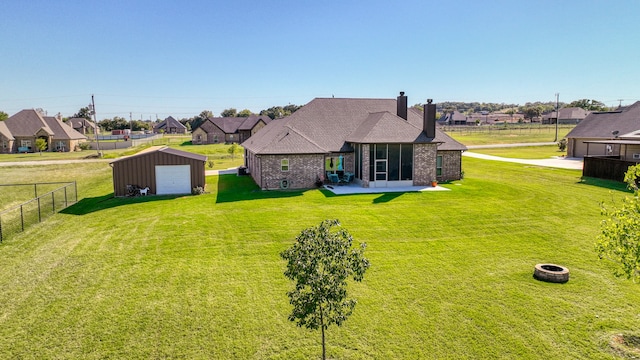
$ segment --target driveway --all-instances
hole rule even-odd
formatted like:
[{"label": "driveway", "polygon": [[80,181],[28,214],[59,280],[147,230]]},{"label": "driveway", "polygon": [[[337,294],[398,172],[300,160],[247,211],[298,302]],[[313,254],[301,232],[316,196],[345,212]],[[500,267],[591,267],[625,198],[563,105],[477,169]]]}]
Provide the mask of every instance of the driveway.
[{"label": "driveway", "polygon": [[580,158],[574,158],[556,157],[548,159],[526,159],[508,158],[496,156],[481,154],[467,151],[462,154],[464,156],[488,160],[500,161],[532,165],[546,167],[550,167],[566,169],[581,170],[583,169],[583,160]]}]

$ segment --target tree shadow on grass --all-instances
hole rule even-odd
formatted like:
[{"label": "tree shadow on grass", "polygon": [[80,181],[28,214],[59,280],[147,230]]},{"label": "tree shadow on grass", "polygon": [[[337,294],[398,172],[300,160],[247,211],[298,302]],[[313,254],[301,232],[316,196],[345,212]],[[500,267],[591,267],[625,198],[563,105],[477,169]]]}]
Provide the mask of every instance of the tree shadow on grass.
[{"label": "tree shadow on grass", "polygon": [[261,190],[257,185],[251,176],[239,176],[235,174],[218,175],[216,203],[222,203],[242,201],[278,198],[286,198],[300,196],[308,190]]},{"label": "tree shadow on grass", "polygon": [[404,192],[393,192],[389,193],[381,193],[379,197],[375,198],[372,202],[374,204],[386,203],[391,201],[405,194]]},{"label": "tree shadow on grass", "polygon": [[132,197],[114,197],[113,192],[102,196],[85,198],[73,205],[64,209],[59,213],[75,215],[86,215],[95,212],[107,209],[139,203],[162,201],[171,200],[185,195],[159,195]]}]

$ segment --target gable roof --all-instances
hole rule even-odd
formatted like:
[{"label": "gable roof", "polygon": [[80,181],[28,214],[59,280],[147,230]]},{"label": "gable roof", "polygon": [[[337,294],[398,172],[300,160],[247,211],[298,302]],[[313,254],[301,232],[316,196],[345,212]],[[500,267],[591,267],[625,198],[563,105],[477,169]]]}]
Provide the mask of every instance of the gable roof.
[{"label": "gable roof", "polygon": [[623,136],[626,134],[631,134],[640,130],[640,100],[631,105],[615,111],[605,112],[593,112],[588,115],[567,134],[566,138],[598,138],[609,139],[615,137],[612,132],[617,131],[617,136]]},{"label": "gable roof", "polygon": [[[559,119],[562,120],[572,119],[579,120],[584,119],[590,112],[582,108],[578,107],[570,107],[566,108],[559,109],[559,115],[560,113]],[[553,119],[557,118],[556,115],[556,111],[551,111],[553,112],[543,115],[543,119]]]},{"label": "gable roof", "polygon": [[0,134],[9,140],[15,140],[4,121],[0,121]]},{"label": "gable roof", "polygon": [[71,127],[75,129],[80,128],[96,128],[96,125],[91,121],[84,118],[68,118],[67,122]]},{"label": "gable roof", "polygon": [[27,109],[19,112],[4,121],[8,130],[9,130],[13,137],[29,137],[36,136],[37,132],[44,131],[57,140],[82,139],[86,139],[86,137],[78,132],[55,117],[49,117],[43,116],[35,110],[31,109]]},{"label": "gable roof", "polygon": [[248,117],[246,117],[244,121],[238,126],[238,130],[240,131],[245,130],[249,131],[253,129],[261,120],[266,124],[270,123],[272,119],[268,116],[264,115],[257,115],[253,114]]},{"label": "gable roof", "polygon": [[49,134],[53,134],[53,131],[49,127],[43,118],[36,110],[30,109],[25,109],[13,115],[4,121],[7,127],[14,137],[28,137],[35,136],[36,133],[42,129]]},{"label": "gable roof", "polygon": [[53,139],[58,140],[67,140],[86,139],[86,136],[85,136],[74,129],[69,125],[54,117],[43,117],[44,121],[53,132]]},{"label": "gable roof", "polygon": [[216,130],[213,125],[226,134],[234,134],[239,132],[237,131],[251,131],[261,120],[266,124],[270,123],[271,119],[267,116],[253,114],[248,117],[213,117],[209,118],[198,127],[208,133]]},{"label": "gable roof", "polygon": [[154,126],[154,129],[159,130],[157,129],[176,128],[187,130],[186,126],[181,123],[177,120],[171,116],[170,116],[166,118],[166,119],[159,123]]},{"label": "gable roof", "polygon": [[347,142],[360,143],[440,143],[449,142],[449,145],[438,149],[467,150],[464,146],[437,130],[435,139],[427,138],[422,129],[422,111],[412,108],[407,110],[407,121],[396,115],[397,108],[396,99],[316,98],[288,117],[270,122],[265,128],[242,144],[247,150],[260,154],[310,154],[338,152],[350,150]]}]

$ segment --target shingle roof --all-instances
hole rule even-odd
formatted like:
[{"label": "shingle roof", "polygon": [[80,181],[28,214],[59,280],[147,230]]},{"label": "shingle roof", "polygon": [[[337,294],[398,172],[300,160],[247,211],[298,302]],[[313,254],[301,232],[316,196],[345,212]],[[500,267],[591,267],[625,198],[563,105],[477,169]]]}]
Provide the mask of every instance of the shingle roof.
[{"label": "shingle roof", "polygon": [[161,129],[172,128],[177,128],[186,130],[186,126],[181,123],[177,120],[170,116],[166,118],[166,119],[159,123],[154,126],[154,129]]},{"label": "shingle roof", "polygon": [[288,117],[270,122],[265,128],[242,144],[247,150],[260,154],[287,154],[340,152],[347,149],[347,142],[394,143],[442,143],[438,148],[442,150],[467,150],[464,146],[436,129],[436,139],[429,139],[422,131],[422,112],[414,108],[409,108],[406,121],[396,115],[397,107],[395,99],[362,99],[316,98]]},{"label": "shingle roof", "polygon": [[48,134],[53,134],[53,132],[48,126],[41,115],[36,110],[30,109],[25,109],[13,115],[4,121],[6,125],[14,137],[30,137],[34,135],[43,128]]},{"label": "shingle roof", "polygon": [[73,128],[75,129],[80,128],[96,128],[96,125],[91,121],[84,118],[71,118],[67,120],[67,124],[68,124]]},{"label": "shingle roof", "polygon": [[86,139],[86,136],[85,136],[74,129],[69,125],[66,124],[54,117],[42,117],[48,126],[53,132],[53,140],[71,140]]},{"label": "shingle roof", "polygon": [[[590,112],[578,107],[570,107],[566,108],[559,109],[560,119],[562,120],[573,119],[580,120],[585,118]],[[550,113],[543,115],[543,119],[556,119],[556,112],[554,111]]]},{"label": "shingle roof", "polygon": [[615,111],[607,112],[593,112],[588,115],[567,134],[566,138],[598,138],[609,139],[613,137],[612,131],[617,131],[619,136],[636,132],[640,129],[640,101],[629,106]]},{"label": "shingle roof", "polygon": [[2,135],[9,140],[15,140],[4,121],[0,121],[0,134]]},{"label": "shingle roof", "polygon": [[238,126],[238,130],[252,130],[257,124],[261,119],[267,125],[271,120],[270,116],[258,115],[253,114],[248,117]]}]

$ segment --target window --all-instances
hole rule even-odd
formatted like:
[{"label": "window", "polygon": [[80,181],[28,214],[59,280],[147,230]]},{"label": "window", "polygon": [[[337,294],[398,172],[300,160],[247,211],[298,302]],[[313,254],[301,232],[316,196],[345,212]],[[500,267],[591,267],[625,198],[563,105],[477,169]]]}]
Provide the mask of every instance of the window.
[{"label": "window", "polygon": [[197,138],[197,142],[201,142],[202,140],[202,135],[200,134],[198,134],[196,140]]},{"label": "window", "polygon": [[441,176],[442,174],[442,168],[443,160],[442,155],[438,155],[437,157],[436,166],[436,174],[437,176]]},{"label": "window", "polygon": [[59,151],[65,151],[66,147],[66,143],[63,141],[60,141],[56,142],[56,150]]},{"label": "window", "polygon": [[30,148],[31,146],[31,140],[21,140],[21,147],[25,147]]},{"label": "window", "polygon": [[218,136],[216,133],[213,137],[213,141],[214,143],[218,143]]},{"label": "window", "polygon": [[284,171],[289,171],[289,159],[282,159],[281,162],[281,171],[286,172]]},{"label": "window", "polygon": [[5,149],[8,147],[7,141],[3,140],[2,143],[2,148]]}]

